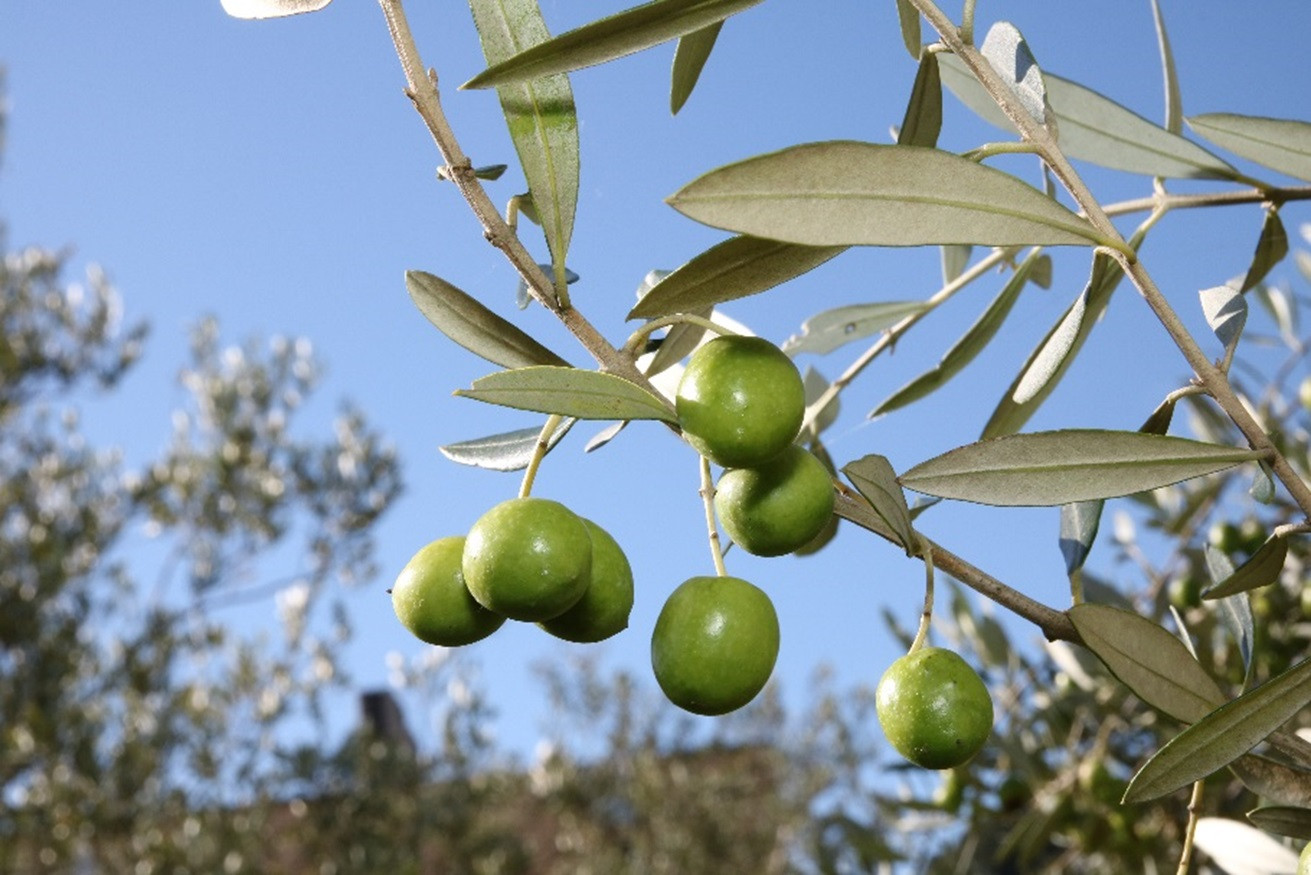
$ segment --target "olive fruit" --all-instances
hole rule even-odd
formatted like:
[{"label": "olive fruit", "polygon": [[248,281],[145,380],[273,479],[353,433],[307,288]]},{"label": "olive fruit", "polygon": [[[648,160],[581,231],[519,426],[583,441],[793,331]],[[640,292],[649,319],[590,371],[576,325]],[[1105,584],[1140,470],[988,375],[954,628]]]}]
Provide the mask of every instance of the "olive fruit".
[{"label": "olive fruit", "polygon": [[562,614],[539,624],[549,633],[565,640],[582,643],[593,643],[609,638],[626,628],[634,600],[633,576],[630,565],[622,549],[611,535],[591,520],[582,519],[590,534],[592,550],[590,584],[581,599]]},{"label": "olive fruit", "polygon": [[425,546],[412,557],[400,573],[391,591],[393,607],[402,624],[419,639],[430,644],[452,647],[473,643],[492,634],[505,622],[505,617],[492,612],[476,601],[467,589],[461,569],[465,536],[441,538]]},{"label": "olive fruit", "polygon": [[723,336],[713,339],[694,352],[678,385],[675,401],[676,412],[685,437],[705,457],[725,468],[755,466],[779,454],[791,444],[799,432],[805,408],[805,394],[801,376],[789,357],[768,341],[757,337]]},{"label": "olive fruit", "polygon": [[751,554],[762,556],[777,556],[792,552],[812,541],[831,520],[835,501],[831,476],[820,460],[803,448],[792,445],[777,457],[752,468],[727,469],[718,482],[714,501],[716,513],[725,530],[735,543]]},{"label": "olive fruit", "polygon": [[743,579],[728,576],[714,577],[701,576],[688,579],[674,590],[661,610],[654,627],[651,646],[652,665],[657,682],[670,701],[684,710],[703,715],[720,715],[747,705],[764,687],[772,673],[779,649],[779,624],[773,604],[766,593]]},{"label": "olive fruit", "polygon": [[497,504],[476,521],[467,536],[461,564],[465,581],[474,598],[486,608],[511,619],[535,622],[556,618],[577,603],[587,590],[591,577],[592,546],[589,531],[583,520],[559,502],[535,497],[520,497]]},{"label": "olive fruit", "polygon": [[958,654],[944,648],[922,647],[895,661],[885,672],[876,689],[876,711],[886,736],[895,749],[910,761],[925,768],[942,769],[961,765],[975,755],[990,734],[993,722],[993,707],[990,695],[981,678]]}]

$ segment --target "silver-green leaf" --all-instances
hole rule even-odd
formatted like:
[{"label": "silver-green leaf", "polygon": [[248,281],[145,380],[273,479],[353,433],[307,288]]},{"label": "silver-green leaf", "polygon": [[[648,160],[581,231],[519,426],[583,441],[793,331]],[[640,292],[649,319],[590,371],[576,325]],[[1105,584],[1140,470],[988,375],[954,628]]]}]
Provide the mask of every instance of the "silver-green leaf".
[{"label": "silver-green leaf", "polygon": [[1304,841],[1311,840],[1311,809],[1291,806],[1278,806],[1266,805],[1248,812],[1247,817],[1253,825],[1267,832],[1285,836]]},{"label": "silver-green leaf", "polygon": [[897,144],[904,145],[935,147],[940,133],[942,121],[942,94],[936,53],[925,53],[920,59],[919,66],[902,123],[898,130]]},{"label": "silver-green leaf", "polygon": [[920,14],[914,5],[907,0],[896,0],[896,4],[900,29],[905,47],[912,58],[918,60],[921,56],[923,47],[922,43]]},{"label": "silver-green leaf", "polygon": [[959,243],[986,245],[1102,245],[1123,247],[1119,241],[1106,238],[1087,221],[1014,176],[938,149],[848,141],[828,141],[799,145],[718,168],[695,180],[667,199],[676,210],[704,224],[755,236],[814,246],[874,245],[901,246]]},{"label": "silver-green leaf", "polygon": [[609,420],[634,420],[649,419],[676,422],[674,411],[656,396],[627,380],[608,373],[566,367],[536,366],[498,372],[476,380],[470,389],[455,391],[456,395],[499,405],[584,419]]},{"label": "silver-green leaf", "polygon": [[1262,452],[1140,432],[1090,429],[1074,429],[1006,436],[962,446],[920,464],[903,473],[900,480],[905,487],[930,495],[1001,506],[1047,506],[1132,494],[1216,472],[1263,457]]},{"label": "silver-green leaf", "polygon": [[724,241],[701,253],[656,283],[629,313],[627,318],[651,319],[676,313],[694,312],[727,301],[759,293],[814,269],[843,251],[845,247],[820,247],[799,245],[747,236],[737,236]]},{"label": "silver-green leaf", "polygon": [[1224,703],[1225,697],[1217,682],[1206,672],[1180,640],[1158,624],[1134,612],[1107,605],[1084,603],[1070,608],[1067,613],[1083,641],[1117,678],[1148,705],[1182,722],[1193,724]]},{"label": "silver-green leaf", "polygon": [[[1094,91],[1044,70],[1047,99],[1058,125],[1061,149],[1068,156],[1118,170],[1168,178],[1205,178],[1234,179],[1238,174],[1231,166],[1201,146],[1148,120]],[[972,110],[986,121],[1010,132],[1015,128],[962,62],[952,55],[941,58],[942,83]]]},{"label": "silver-green leaf", "polygon": [[[439,448],[443,455],[454,462],[485,469],[505,472],[522,470],[530,463],[542,434],[542,428],[528,428],[442,446]],[[548,450],[556,445],[570,429],[576,420],[564,417],[548,438]]]},{"label": "silver-green leaf", "polygon": [[[562,74],[500,87],[498,93],[509,131],[525,174],[538,221],[542,226],[550,252],[557,286],[564,284],[565,262],[575,219],[579,173],[579,141],[574,99],[568,78]],[[536,0],[471,0],[470,4],[485,56],[491,65],[548,41],[549,35]]]},{"label": "silver-green leaf", "polygon": [[723,21],[718,21],[706,27],[680,37],[676,49],[671,72],[671,114],[677,114],[690,96],[713,49],[723,25]]},{"label": "silver-green leaf", "polygon": [[1227,765],[1249,751],[1311,701],[1311,661],[1303,661],[1262,685],[1225,704],[1191,726],[1156,753],[1132,779],[1124,797],[1125,803],[1135,803],[1160,797],[1186,786]]},{"label": "silver-green leaf", "polygon": [[1199,135],[1224,148],[1258,164],[1302,180],[1311,181],[1311,122],[1288,120],[1223,113],[1196,115],[1188,119],[1189,126]]},{"label": "silver-green leaf", "polygon": [[1276,209],[1267,209],[1251,264],[1241,284],[1241,290],[1245,292],[1256,287],[1289,252],[1289,245],[1286,231]]},{"label": "silver-green leaf", "polygon": [[1124,276],[1119,264],[1105,255],[1094,256],[1090,278],[1083,292],[1037,346],[995,409],[981,435],[986,439],[1013,433],[1019,430],[1054,390],[1070,366],[1108,304],[1112,294]]},{"label": "silver-green leaf", "polygon": [[781,345],[781,349],[790,356],[806,353],[824,355],[850,342],[864,338],[891,327],[907,317],[924,312],[929,307],[923,301],[892,301],[844,306],[821,312],[803,321],[800,335],[792,335]]},{"label": "silver-green leaf", "polygon": [[905,496],[889,461],[881,455],[871,454],[846,465],[841,470],[870,503],[876,513],[896,535],[898,540],[910,556],[918,552],[918,544]]},{"label": "silver-green leaf", "polygon": [[467,89],[491,87],[579,69],[610,61],[703,29],[758,4],[762,0],[656,0],[579,27],[490,66],[462,86]]},{"label": "silver-green leaf", "polygon": [[221,0],[224,11],[232,17],[242,19],[262,19],[282,17],[317,11],[327,6],[332,0]]},{"label": "silver-green leaf", "polygon": [[405,277],[407,291],[423,315],[454,342],[487,360],[508,368],[515,368],[533,365],[568,365],[565,360],[539,343],[520,329],[491,311],[474,298],[451,284],[434,275],[420,271],[407,271]]},{"label": "silver-green leaf", "polygon": [[985,311],[943,356],[938,365],[913,380],[884,401],[870,414],[871,419],[924,397],[944,385],[968,365],[992,340],[1011,311],[1039,256],[1039,250],[1034,250],[1019,266],[998,295]]},{"label": "silver-green leaf", "polygon": [[1266,540],[1258,550],[1229,576],[1204,592],[1202,598],[1210,600],[1224,598],[1272,584],[1277,581],[1285,563],[1288,551],[1288,544],[1286,536],[1276,535]]}]

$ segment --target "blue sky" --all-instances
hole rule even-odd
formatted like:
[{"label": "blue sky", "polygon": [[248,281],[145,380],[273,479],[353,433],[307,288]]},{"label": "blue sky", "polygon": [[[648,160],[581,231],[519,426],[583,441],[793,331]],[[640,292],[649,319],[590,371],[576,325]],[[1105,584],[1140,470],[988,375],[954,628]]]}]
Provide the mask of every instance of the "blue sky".
[{"label": "blue sky", "polygon": [[[11,245],[74,246],[76,264],[101,263],[123,295],[128,319],[148,318],[154,326],[145,361],[111,402],[90,402],[85,425],[94,438],[123,446],[129,462],[147,459],[168,441],[168,410],[182,398],[173,376],[186,355],[186,330],[206,313],[219,316],[228,341],[278,334],[309,336],[329,369],[309,424],[325,428],[340,396],[356,401],[402,453],[409,489],[379,531],[383,575],[347,596],[357,630],[347,666],[362,688],[386,684],[386,653],[417,654],[423,646],[401,634],[383,591],[411,553],[431,539],[465,531],[483,510],[516,492],[519,477],[461,468],[439,456],[438,445],[534,424],[534,417],[450,396],[493,368],[438,335],[411,304],[401,280],[405,269],[426,269],[470,291],[580,365],[586,355],[541,309],[514,310],[515,277],[482,235],[452,186],[436,181],[437,153],[411,106],[376,3],[338,0],[321,13],[280,21],[237,22],[207,1],[163,4],[7,3],[0,7],[0,64],[6,65],[10,119],[0,189]],[[679,265],[724,235],[679,217],[662,199],[714,165],[799,142],[843,137],[883,142],[900,119],[915,70],[897,31],[894,5],[770,0],[729,22],[692,100],[677,118],[668,114],[669,45],[572,76],[581,122],[583,176],[570,266],[582,276],[574,302],[617,344],[634,328],[623,321],[646,272]],[[687,576],[708,572],[694,455],[658,426],[632,427],[603,452],[584,457],[585,424],[546,463],[535,488],[601,523],[625,546],[636,571],[638,596],[629,631],[600,647],[606,661],[646,674],[648,634],[665,595]],[[871,452],[887,455],[899,470],[975,437],[1019,363],[1086,281],[1087,253],[1061,250],[1051,292],[1028,291],[997,341],[966,374],[928,401],[870,424],[864,412],[937,360],[1000,287],[996,278],[981,283],[930,320],[846,392],[829,447],[840,464]],[[878,616],[884,606],[910,625],[918,609],[923,570],[887,545],[847,527],[824,555],[807,559],[730,556],[730,571],[759,583],[775,598],[784,631],[778,676],[789,699],[799,701],[815,665],[834,664],[841,683],[874,682],[898,652]],[[1291,0],[1260,5],[1164,0],[1188,114],[1219,111],[1311,119],[1304,55],[1279,48],[1279,35],[1311,30],[1311,5]],[[1164,114],[1156,41],[1148,3],[1060,4],[1028,1],[979,5],[979,31],[1000,16],[1019,26],[1042,66],[1096,89],[1154,120]],[[1187,371],[1143,305],[1126,286],[1060,391],[1029,427],[1136,427]],[[730,304],[726,312],[779,342],[815,312],[845,303],[923,298],[939,287],[937,252],[926,249],[854,251],[773,294]],[[1054,511],[940,507],[924,520],[928,533],[1018,588],[1060,607],[1066,598]],[[1150,238],[1143,258],[1199,336],[1206,335],[1195,293],[1244,270],[1261,223],[1259,207],[1172,214]],[[453,89],[484,66],[465,5],[416,1],[408,10],[425,62],[439,71],[452,124],[477,164],[514,161],[494,94]],[[468,651],[502,716],[498,733],[512,748],[528,750],[538,731],[542,700],[529,666],[572,649],[529,626],[513,624]],[[942,146],[961,151],[999,136],[948,96]],[[556,33],[624,5],[543,0],[546,21]],[[1089,168],[1087,177],[1105,201],[1149,194],[1151,180]],[[833,377],[861,350],[857,345],[808,362]],[[513,169],[490,189],[498,203],[524,189]],[[1284,211],[1290,231],[1309,218],[1304,206]],[[1033,179],[1031,161],[999,164]],[[1217,190],[1218,184],[1172,184],[1172,190]],[[338,730],[353,720],[353,704],[342,704]],[[418,735],[428,732],[424,714],[409,714]]]}]

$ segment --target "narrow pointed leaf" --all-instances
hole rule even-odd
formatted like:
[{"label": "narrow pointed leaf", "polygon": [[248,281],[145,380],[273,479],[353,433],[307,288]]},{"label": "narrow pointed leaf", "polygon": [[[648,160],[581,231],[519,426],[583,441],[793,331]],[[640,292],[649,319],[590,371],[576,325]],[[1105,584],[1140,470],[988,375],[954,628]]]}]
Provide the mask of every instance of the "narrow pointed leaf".
[{"label": "narrow pointed leaf", "polygon": [[472,388],[456,391],[456,395],[505,406],[584,419],[616,420],[649,419],[677,422],[673,411],[657,397],[621,377],[601,372],[565,367],[536,366],[498,372],[474,381]]},{"label": "narrow pointed leaf", "polygon": [[671,113],[676,115],[686,102],[693,90],[722,28],[723,22],[719,21],[706,27],[680,37],[675,54],[671,74]]},{"label": "narrow pointed leaf", "polygon": [[[1234,638],[1245,667],[1245,682],[1250,679],[1253,666],[1255,636],[1254,619],[1249,598],[1244,591],[1214,601],[1217,616],[1226,629]],[[1204,548],[1204,556],[1209,575],[1214,585],[1224,582],[1233,576],[1235,567],[1227,555],[1208,543]]]},{"label": "narrow pointed leaf", "polygon": [[1302,180],[1311,181],[1311,122],[1220,113],[1191,116],[1187,122],[1197,134],[1216,144],[1258,164]]},{"label": "narrow pointed leaf", "polygon": [[[579,162],[578,128],[572,90],[566,75],[557,75],[498,88],[498,95],[530,192],[535,210],[546,237],[557,283],[565,275],[565,261],[573,229],[578,192]],[[544,42],[550,37],[536,0],[471,0],[470,5],[486,59],[492,65]]]},{"label": "narrow pointed leaf", "polygon": [[1238,289],[1228,285],[1224,285],[1203,290],[1199,294],[1203,312],[1209,326],[1223,345],[1225,352],[1224,362],[1228,362],[1232,356],[1239,339],[1247,318],[1247,307],[1246,300]]},{"label": "narrow pointed leaf", "polygon": [[486,88],[579,69],[603,63],[706,28],[761,2],[761,0],[656,0],[577,28],[504,60],[496,62],[464,84],[462,88]]},{"label": "narrow pointed leaf", "polygon": [[1012,435],[962,446],[915,466],[901,475],[901,484],[920,493],[1000,506],[1046,506],[1127,495],[1208,474],[1263,457],[1257,451],[1135,432],[1088,429],[1076,429]]},{"label": "narrow pointed leaf", "polygon": [[948,245],[941,247],[940,253],[944,286],[955,281],[964,271],[969,262],[973,247],[966,245]]},{"label": "narrow pointed leaf", "polygon": [[592,437],[585,445],[584,451],[590,453],[604,447],[626,428],[629,423],[628,419],[610,424]]},{"label": "narrow pointed leaf", "polygon": [[[705,335],[706,329],[693,323],[679,323],[670,327],[645,372],[648,378],[660,373],[681,360],[695,349]],[[711,318],[712,308],[705,308],[692,314],[707,319]]]},{"label": "narrow pointed leaf", "polygon": [[1101,236],[1088,222],[1014,176],[937,149],[846,141],[830,141],[799,145],[718,168],[698,178],[669,198],[671,206],[698,222],[754,236],[814,246],[872,245],[892,246],[958,243],[989,245],[1123,245]]},{"label": "narrow pointed leaf", "polygon": [[864,338],[895,325],[906,317],[924,312],[928,307],[923,301],[894,301],[869,304],[849,305],[821,312],[803,322],[800,334],[789,337],[780,348],[791,357],[801,353],[826,354],[850,342]]},{"label": "narrow pointed leaf", "polygon": [[1225,702],[1225,696],[1218,684],[1202,667],[1181,641],[1161,626],[1134,612],[1101,604],[1084,603],[1070,608],[1067,613],[1083,641],[1117,678],[1147,705],[1184,723],[1195,723]]},{"label": "narrow pointed leaf", "polygon": [[919,11],[907,0],[896,0],[897,9],[900,29],[905,47],[913,59],[920,59],[922,52],[921,21]]},{"label": "narrow pointed leaf", "polygon": [[904,549],[911,555],[917,552],[918,545],[904,493],[888,460],[883,456],[870,454],[845,466],[841,470],[865,498],[870,502],[876,513],[896,535]]},{"label": "narrow pointed leaf", "polygon": [[1139,429],[1142,433],[1163,435],[1168,432],[1176,405],[1176,398],[1168,397],[1157,407]]},{"label": "narrow pointed leaf", "polygon": [[1298,865],[1298,853],[1275,838],[1243,822],[1222,817],[1199,817],[1194,836],[1194,846],[1213,863],[1216,871],[1237,875],[1283,875],[1294,872]]},{"label": "narrow pointed leaf", "polygon": [[936,147],[942,121],[942,94],[936,53],[925,53],[920,59],[919,66],[905,114],[898,132],[897,142],[901,145]]},{"label": "narrow pointed leaf", "polygon": [[1094,500],[1062,505],[1061,510],[1058,544],[1065,562],[1067,575],[1074,575],[1084,564],[1090,552],[1097,533],[1104,504],[1103,500]]},{"label": "narrow pointed leaf", "polygon": [[1182,100],[1174,58],[1159,0],[1151,0],[1154,21],[1158,39],[1158,46],[1161,57],[1165,99],[1165,128],[1172,133],[1180,134],[1182,130]]},{"label": "narrow pointed leaf", "polygon": [[1311,701],[1311,661],[1304,661],[1262,685],[1227,703],[1192,725],[1158,751],[1132,779],[1124,797],[1126,803],[1140,802],[1160,797],[1190,784],[1227,765],[1249,751]]},{"label": "narrow pointed leaf", "polygon": [[1251,264],[1241,284],[1241,290],[1245,292],[1257,286],[1269,273],[1289,253],[1289,245],[1286,231],[1277,211],[1272,209],[1266,211],[1261,231]]},{"label": "narrow pointed leaf", "polygon": [[1249,489],[1249,494],[1260,503],[1268,505],[1273,504],[1277,498],[1277,494],[1272,470],[1267,463],[1262,461],[1254,474],[1252,485]]},{"label": "narrow pointed leaf", "polygon": [[[1061,150],[1068,156],[1115,169],[1152,176],[1172,178],[1201,178],[1234,179],[1238,173],[1231,166],[1199,145],[1148,120],[1094,91],[1044,70],[1047,99],[1058,126]],[[953,56],[943,56],[941,60],[942,83],[967,106],[986,121],[1004,130],[1015,131],[1014,127],[961,61]]]},{"label": "narrow pointed leaf", "polygon": [[489,361],[511,369],[532,365],[567,365],[566,361],[539,343],[520,329],[491,311],[470,295],[434,275],[420,271],[407,271],[405,277],[407,290],[419,310],[440,330],[459,345]]},{"label": "narrow pointed leaf", "polygon": [[1027,43],[1018,30],[1008,22],[1000,21],[993,24],[986,35],[980,51],[1011,91],[1022,108],[1038,123],[1045,126],[1049,124],[1046,93],[1043,75]]},{"label": "narrow pointed leaf", "polygon": [[1311,810],[1299,807],[1267,805],[1248,812],[1247,818],[1254,826],[1267,832],[1289,837],[1303,841],[1311,840]]},{"label": "narrow pointed leaf", "polygon": [[968,365],[993,339],[1008,315],[1027,281],[1038,256],[1036,249],[1020,265],[998,295],[981,316],[944,355],[937,366],[916,378],[881,403],[869,416],[876,417],[924,397],[945,384]]},{"label": "narrow pointed leaf", "polygon": [[1229,764],[1229,769],[1253,792],[1271,802],[1290,806],[1311,807],[1311,773],[1256,754],[1248,754]]},{"label": "narrow pointed leaf", "polygon": [[[829,388],[831,382],[812,366],[807,365],[803,373],[803,385],[807,407],[816,402]],[[835,422],[840,413],[840,397],[835,393],[816,414],[811,430],[816,439]]]},{"label": "narrow pointed leaf", "polygon": [[1210,600],[1224,598],[1272,584],[1277,581],[1287,558],[1288,548],[1287,538],[1282,536],[1272,536],[1246,561],[1227,578],[1205,592],[1202,598]]},{"label": "narrow pointed leaf", "polygon": [[222,7],[230,16],[241,19],[264,19],[288,16],[320,10],[329,4],[332,0],[222,0]]},{"label": "narrow pointed leaf", "polygon": [[676,313],[692,312],[724,302],[759,293],[807,272],[835,257],[846,247],[822,247],[798,245],[748,236],[738,236],[719,243],[694,258],[656,284],[629,313],[627,318],[651,319]]},{"label": "narrow pointed leaf", "polygon": [[1098,255],[1094,257],[1090,279],[1082,294],[1051,329],[1031,355],[986,424],[981,437],[987,439],[1017,432],[1054,390],[1072,363],[1108,304],[1111,296],[1123,277],[1123,272],[1116,262],[1106,256]]},{"label": "narrow pointed leaf", "polygon": [[[541,427],[522,429],[477,439],[441,446],[440,451],[449,459],[458,463],[496,471],[515,471],[525,469],[532,458],[542,431]],[[548,438],[548,449],[554,447],[571,428],[575,420],[565,417]]]}]

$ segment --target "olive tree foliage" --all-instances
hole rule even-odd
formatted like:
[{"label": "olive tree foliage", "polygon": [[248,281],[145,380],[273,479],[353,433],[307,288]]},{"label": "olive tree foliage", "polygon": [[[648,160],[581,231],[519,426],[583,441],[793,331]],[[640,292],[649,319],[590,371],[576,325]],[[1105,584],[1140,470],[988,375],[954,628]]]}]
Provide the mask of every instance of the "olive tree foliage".
[{"label": "olive tree foliage", "polygon": [[[1001,733],[973,764],[949,775],[940,800],[884,799],[900,828],[933,820],[908,816],[927,807],[968,823],[964,854],[934,837],[899,849],[933,871],[968,871],[973,864],[1018,870],[1129,871],[1191,868],[1198,847],[1219,865],[1227,847],[1249,855],[1265,829],[1279,870],[1293,842],[1311,837],[1311,746],[1292,731],[1311,694],[1311,664],[1301,660],[1301,572],[1311,517],[1304,410],[1290,402],[1289,376],[1304,366],[1299,297],[1267,280],[1291,249],[1283,218],[1311,196],[1311,122],[1231,113],[1184,116],[1164,15],[1153,2],[1167,108],[1159,125],[1056,73],[1062,58],[1036,55],[1023,37],[1023,22],[976,23],[973,0],[953,19],[932,0],[889,1],[916,74],[893,142],[808,141],[706,171],[667,198],[680,214],[733,234],[670,273],[654,272],[630,315],[639,327],[621,343],[606,338],[571,301],[566,257],[574,231],[580,132],[567,75],[665,42],[677,41],[670,88],[674,113],[690,98],[722,32],[761,0],[655,0],[552,37],[534,0],[470,3],[488,67],[461,88],[497,90],[527,186],[503,217],[484,186],[505,168],[471,162],[445,115],[439,75],[429,75],[399,0],[379,0],[413,104],[486,239],[501,250],[521,280],[522,294],[558,317],[595,361],[596,369],[576,368],[469,294],[431,272],[410,270],[407,290],[425,316],[455,342],[501,368],[458,395],[552,416],[544,430],[495,435],[446,449],[454,460],[501,470],[534,466],[558,435],[555,417],[678,425],[660,376],[696,346],[714,311],[744,296],[768,293],[854,247],[941,246],[944,277],[940,290],[920,302],[879,302],[799,317],[806,329],[786,351],[842,356],[856,340],[867,344],[831,383],[814,384],[801,437],[822,458],[839,396],[895,345],[916,342],[945,350],[938,365],[887,398],[874,414],[925,404],[992,342],[1027,285],[1059,288],[1069,307],[1033,344],[1018,373],[999,375],[997,404],[974,441],[899,471],[878,454],[834,461],[837,515],[984,596],[988,613],[955,599],[949,612],[926,595],[926,611],[978,658],[1001,704]],[[1127,411],[1128,429],[1088,428],[1075,411],[1061,430],[1025,430],[1080,354],[1118,289],[1127,285],[1179,355],[1171,366],[1188,375],[1153,410]],[[906,494],[999,507],[1044,506],[1057,514],[1071,597],[1048,605],[916,528],[931,508]],[[1226,210],[1238,205],[1264,207],[1249,267],[1237,277],[1218,264],[1214,284],[1190,297],[1161,291],[1142,244],[1179,209]],[[1008,279],[960,338],[927,337],[922,318],[999,269]],[[961,154],[938,147],[946,92],[1004,133]],[[1072,160],[1137,177],[1143,196],[1114,203],[1100,201]],[[232,15],[257,18],[320,10],[329,0],[224,0]],[[1008,644],[996,611],[1030,624],[1052,647],[1041,659]],[[1283,344],[1288,361],[1253,374],[1245,357],[1256,343]],[[1080,277],[1053,276],[1053,247],[1084,253]],[[1038,159],[1024,177],[997,168],[995,157],[1020,153]],[[1199,307],[1209,332],[1195,337],[1181,307]],[[1090,553],[1118,579],[1085,568]],[[1112,538],[1096,538],[1104,516],[1114,520]],[[530,249],[544,244],[550,260],[540,265]],[[1171,587],[1183,606],[1166,613]]]},{"label": "olive tree foliage", "polygon": [[[168,441],[169,420],[160,421],[159,458],[131,467],[117,446],[97,446],[81,427],[78,402],[97,392],[117,392],[144,348],[145,325],[124,325],[121,300],[103,274],[93,268],[82,281],[68,279],[70,254],[36,247],[10,248],[0,236],[0,679],[0,870],[69,872],[80,860],[104,871],[163,870],[219,871],[225,856],[254,844],[230,823],[217,823],[220,808],[268,796],[288,717],[313,717],[323,694],[344,681],[336,660],[350,629],[337,586],[373,575],[373,527],[401,489],[397,459],[359,412],[344,408],[329,435],[301,435],[295,415],[315,389],[319,367],[303,339],[225,346],[212,319],[196,326]],[[276,604],[279,621],[249,635],[231,624],[228,607],[256,599]]]}]

